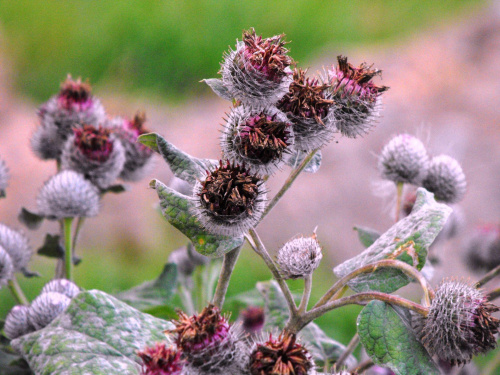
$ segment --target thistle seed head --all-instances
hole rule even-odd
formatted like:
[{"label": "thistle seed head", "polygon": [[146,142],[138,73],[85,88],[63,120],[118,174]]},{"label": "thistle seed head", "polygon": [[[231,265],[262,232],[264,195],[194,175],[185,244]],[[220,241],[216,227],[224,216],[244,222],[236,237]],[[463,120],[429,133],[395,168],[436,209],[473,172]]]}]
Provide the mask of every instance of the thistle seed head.
[{"label": "thistle seed head", "polygon": [[47,292],[39,295],[32,303],[28,312],[29,323],[38,330],[43,328],[49,324],[58,316],[63,312],[70,303],[71,299],[64,295],[56,292]]},{"label": "thistle seed head", "polygon": [[272,334],[268,341],[262,344],[256,344],[250,356],[250,369],[251,375],[273,375],[277,374],[284,375],[310,375],[314,374],[314,363],[310,354],[305,347],[297,343],[295,334],[281,334],[277,339],[273,339]]},{"label": "thistle seed head", "polygon": [[401,134],[392,138],[383,148],[378,161],[378,168],[383,178],[398,183],[407,183],[419,185],[427,173],[429,163],[426,149],[420,140],[408,134]]},{"label": "thistle seed head", "polygon": [[389,89],[385,86],[377,86],[371,81],[375,76],[380,75],[381,71],[373,68],[364,63],[357,68],[347,62],[347,57],[338,56],[338,66],[333,68],[329,73],[332,94],[335,102],[335,115],[337,128],[343,135],[351,138],[355,138],[360,135],[365,134],[370,130],[378,116],[378,110],[382,93]]},{"label": "thistle seed head", "polygon": [[321,248],[315,233],[310,237],[299,236],[289,241],[278,251],[277,262],[281,276],[285,279],[305,278],[307,276],[312,274],[319,265],[322,258],[322,253]]},{"label": "thistle seed head", "polygon": [[22,305],[15,305],[11,310],[7,316],[5,321],[4,328],[4,332],[7,338],[12,340],[16,338],[26,334],[34,331],[36,329],[29,323],[28,315],[29,307]]},{"label": "thistle seed head", "polygon": [[76,284],[69,280],[65,279],[53,279],[43,287],[41,293],[56,292],[64,295],[71,299],[77,295],[80,291],[80,288]]},{"label": "thistle seed head", "polygon": [[293,124],[293,128],[296,135],[296,148],[301,150],[308,151],[324,146],[333,139],[334,133],[336,132],[334,112],[334,103],[331,91],[331,86],[327,83],[322,82],[317,78],[312,78],[306,77],[307,70],[298,69],[296,68],[293,73],[293,80],[289,87],[289,91],[277,104],[278,108],[285,113]]},{"label": "thistle seed head", "polygon": [[293,130],[285,115],[273,107],[253,107],[239,106],[232,109],[227,118],[221,141],[223,154],[227,159],[236,164],[244,164],[254,173],[271,174],[283,164],[289,156],[294,140]]},{"label": "thistle seed head", "polygon": [[60,172],[48,180],[41,189],[37,197],[37,205],[39,214],[47,217],[50,219],[59,219],[73,217],[91,217],[97,215],[99,208],[99,193],[96,187],[90,182],[86,180],[82,174],[69,170]]},{"label": "thistle seed head", "polygon": [[247,230],[254,227],[260,219],[265,207],[266,194],[262,180],[248,171],[244,166],[235,165],[228,162],[224,165],[220,160],[220,166],[211,172],[207,172],[205,181],[197,182],[194,188],[194,199],[197,207],[194,213],[202,225],[211,233],[230,236],[240,236]]},{"label": "thistle seed head", "polygon": [[5,285],[6,285],[8,281],[12,279],[14,273],[14,269],[11,258],[7,251],[3,249],[4,248],[0,246],[0,288]]},{"label": "thistle seed head", "polygon": [[60,91],[57,97],[60,105],[63,109],[81,111],[88,109],[92,104],[91,85],[87,82],[82,82],[80,77],[75,81],[69,75],[65,82],[62,83]]},{"label": "thistle seed head", "polygon": [[429,191],[434,193],[436,200],[442,201],[446,203],[456,203],[462,199],[466,191],[466,179],[460,164],[453,158],[447,155],[441,155],[435,157],[431,160],[427,175],[423,182],[423,186]]},{"label": "thistle seed head", "polygon": [[164,343],[155,343],[154,347],[147,347],[143,350],[138,352],[137,355],[143,360],[143,365],[141,375],[181,375],[182,373],[184,362],[181,358],[181,351],[178,350],[171,346],[168,346]]},{"label": "thistle seed head", "polygon": [[9,170],[5,163],[1,158],[0,161],[0,198],[5,197],[5,190],[8,185],[9,175]]},{"label": "thistle seed head", "polygon": [[226,87],[230,96],[247,104],[254,104],[271,105],[277,102],[288,91],[288,87],[292,79],[290,66],[294,61],[287,55],[288,51],[285,47],[284,34],[265,39],[257,35],[252,29],[243,33],[243,41],[237,42],[236,49],[225,53],[220,72],[224,86]]},{"label": "thistle seed head", "polygon": [[5,225],[0,223],[0,245],[8,254],[11,260],[14,272],[20,272],[26,267],[30,260],[33,252],[29,244],[29,240],[22,232],[12,229]]},{"label": "thistle seed head", "polygon": [[240,316],[242,321],[242,327],[244,331],[251,334],[255,334],[261,331],[264,326],[265,320],[265,316],[263,307],[258,306],[250,306],[240,312]]},{"label": "thistle seed head", "polygon": [[445,281],[437,288],[435,297],[432,301],[428,316],[424,318],[418,315],[415,320],[415,331],[419,339],[429,352],[435,354],[442,360],[449,362],[452,366],[466,364],[477,354],[486,352],[496,347],[496,340],[495,336],[498,332],[500,321],[490,314],[500,309],[488,301],[482,292],[462,281]]},{"label": "thistle seed head", "polygon": [[466,265],[473,270],[478,271],[489,271],[491,270],[500,264],[500,224],[488,224],[476,228],[466,246]]},{"label": "thistle seed head", "polygon": [[125,152],[121,143],[110,130],[99,126],[97,128],[86,124],[83,128],[74,129],[74,135],[68,139],[64,146],[61,157],[61,165],[63,169],[68,169],[73,170],[82,174],[90,181],[100,189],[105,189],[115,182],[122,170],[125,162]]}]

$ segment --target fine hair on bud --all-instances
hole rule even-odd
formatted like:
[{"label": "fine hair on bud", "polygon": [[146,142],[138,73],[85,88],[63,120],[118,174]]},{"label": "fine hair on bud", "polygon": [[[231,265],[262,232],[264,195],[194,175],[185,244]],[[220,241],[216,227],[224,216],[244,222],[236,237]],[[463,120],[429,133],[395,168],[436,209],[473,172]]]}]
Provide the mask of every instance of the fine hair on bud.
[{"label": "fine hair on bud", "polygon": [[33,252],[28,239],[24,233],[15,230],[5,225],[0,223],[0,247],[4,249],[9,256],[12,263],[14,273],[15,272],[19,272],[26,268],[31,258]]},{"label": "fine hair on bud", "polygon": [[43,287],[41,293],[56,292],[64,295],[71,299],[75,297],[80,291],[80,288],[76,284],[69,280],[65,279],[53,279]]},{"label": "fine hair on bud", "polygon": [[420,185],[427,174],[429,163],[427,152],[425,147],[421,141],[412,135],[406,134],[399,134],[391,139],[383,148],[378,160],[378,166],[381,176],[385,179],[398,183],[407,183],[416,185]]},{"label": "fine hair on bud", "polygon": [[38,330],[43,328],[49,324],[58,316],[63,312],[70,303],[71,299],[61,293],[53,292],[47,292],[39,295],[32,303],[28,311],[29,322]]},{"label": "fine hair on bud", "polygon": [[463,281],[454,281],[444,280],[437,289],[426,318],[415,314],[414,327],[418,338],[430,353],[435,354],[442,360],[457,366],[466,364],[477,354],[484,353],[496,347],[496,335],[499,329],[500,321],[491,315],[500,309],[488,301],[483,292]]},{"label": "fine hair on bud", "polygon": [[315,233],[310,237],[297,236],[286,243],[278,252],[276,261],[280,271],[281,276],[285,279],[291,279],[304,278],[312,274],[319,265],[322,258],[322,250]]},{"label": "fine hair on bud", "polygon": [[111,130],[101,126],[95,127],[86,124],[83,128],[74,128],[74,134],[65,143],[61,157],[61,165],[63,169],[73,170],[84,175],[88,180],[101,189],[105,189],[115,182],[122,170],[126,160],[125,155],[124,147]]},{"label": "fine hair on bud", "polygon": [[284,34],[278,35],[268,38],[263,38],[255,33],[254,28],[244,31],[242,41],[237,41],[236,48],[224,54],[220,72],[223,84],[227,89],[229,96],[246,104],[255,105],[270,105],[274,104],[285,95],[292,80],[292,72],[289,66],[294,62],[287,54],[289,50],[285,47]]},{"label": "fine hair on bud", "polygon": [[229,236],[241,236],[249,229],[253,228],[259,221],[265,209],[266,193],[264,183],[258,176],[251,174],[246,167],[220,161],[219,167],[207,172],[206,180],[197,182],[193,190],[195,207],[194,214],[205,229],[214,234]]},{"label": "fine hair on bud", "polygon": [[423,186],[429,191],[434,193],[435,199],[447,203],[457,203],[464,197],[467,185],[465,175],[458,161],[447,155],[440,155],[433,158],[430,162],[427,175],[423,182]]},{"label": "fine hair on bud", "polygon": [[290,85],[288,93],[279,101],[277,105],[280,110],[284,112],[293,125],[295,136],[295,148],[302,151],[309,152],[315,149],[322,147],[331,141],[337,131],[335,120],[333,95],[330,89],[331,87],[324,79],[314,78],[306,76],[307,70],[298,69],[296,68],[293,73],[293,80]]},{"label": "fine hair on bud", "polygon": [[377,86],[372,82],[372,78],[381,74],[381,71],[373,68],[364,63],[357,67],[355,67],[349,63],[347,57],[342,56],[338,56],[338,65],[328,72],[332,92],[335,103],[335,115],[336,125],[339,131],[345,136],[351,138],[355,138],[360,135],[366,134],[374,125],[379,115],[379,110],[381,106],[381,95],[389,88],[385,86]]},{"label": "fine hair on bud", "polygon": [[14,267],[10,256],[5,249],[1,246],[0,247],[0,288],[7,284],[8,281],[12,279],[14,272]]},{"label": "fine hair on bud", "polygon": [[181,351],[172,346],[167,346],[167,343],[155,343],[153,347],[148,347],[136,353],[143,362],[141,375],[179,375],[183,374],[184,361],[181,357]]},{"label": "fine hair on bud", "polygon": [[97,215],[99,208],[99,194],[98,189],[81,174],[70,170],[64,170],[49,179],[43,186],[38,195],[36,200],[39,214],[51,219],[60,219],[74,217],[91,217]]},{"label": "fine hair on bud", "polygon": [[6,337],[12,340],[16,338],[31,332],[35,330],[35,329],[30,322],[28,317],[29,307],[22,305],[15,305],[10,311],[5,320],[5,323],[3,328],[5,333]]},{"label": "fine hair on bud", "polygon": [[9,170],[4,160],[0,159],[0,198],[4,197],[5,195],[5,190],[8,185],[9,175]]},{"label": "fine hair on bud", "polygon": [[233,108],[227,116],[221,139],[222,150],[224,157],[235,164],[243,164],[253,173],[264,175],[271,175],[284,164],[291,154],[294,142],[294,135],[292,127],[285,114],[272,106],[264,107],[260,106],[252,107],[243,105]]}]

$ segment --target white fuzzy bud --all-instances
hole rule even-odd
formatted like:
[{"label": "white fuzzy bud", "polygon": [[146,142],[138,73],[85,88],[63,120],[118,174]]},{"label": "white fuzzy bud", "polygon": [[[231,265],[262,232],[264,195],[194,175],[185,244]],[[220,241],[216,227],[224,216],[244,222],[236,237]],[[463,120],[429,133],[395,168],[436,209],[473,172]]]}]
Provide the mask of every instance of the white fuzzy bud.
[{"label": "white fuzzy bud", "polygon": [[297,237],[289,241],[278,251],[277,262],[281,274],[284,279],[289,279],[304,278],[307,276],[312,274],[319,265],[322,258],[321,247],[314,233],[312,237]]},{"label": "white fuzzy bud", "polygon": [[32,250],[29,244],[28,238],[21,232],[12,229],[3,224],[0,224],[0,245],[9,255],[13,266],[14,272],[19,272],[25,268],[30,260],[32,255]]},{"label": "white fuzzy bud", "polygon": [[5,196],[5,190],[8,184],[9,177],[9,170],[4,161],[0,159],[0,198]]},{"label": "white fuzzy bud", "polygon": [[4,330],[6,337],[12,340],[23,335],[35,330],[33,326],[30,324],[28,316],[29,311],[29,307],[22,305],[18,305],[13,307],[7,316],[5,322],[4,326]]},{"label": "white fuzzy bud", "polygon": [[64,295],[56,292],[41,293],[32,303],[28,313],[29,321],[37,330],[43,328],[49,324],[59,315],[63,312],[70,303],[71,299]]},{"label": "white fuzzy bud", "polygon": [[68,298],[72,298],[76,296],[80,292],[80,288],[74,283],[66,279],[54,279],[45,285],[42,289],[41,293],[56,292],[64,295],[68,297]]},{"label": "white fuzzy bud", "polygon": [[12,279],[14,271],[14,270],[11,258],[7,251],[3,249],[4,248],[0,246],[0,288],[5,285],[6,285],[8,281]]},{"label": "white fuzzy bud", "polygon": [[442,201],[448,203],[455,203],[461,200],[465,194],[466,190],[466,179],[460,164],[453,158],[447,155],[441,155],[435,157],[431,160],[427,175],[423,182],[423,187],[434,193],[436,200]]}]

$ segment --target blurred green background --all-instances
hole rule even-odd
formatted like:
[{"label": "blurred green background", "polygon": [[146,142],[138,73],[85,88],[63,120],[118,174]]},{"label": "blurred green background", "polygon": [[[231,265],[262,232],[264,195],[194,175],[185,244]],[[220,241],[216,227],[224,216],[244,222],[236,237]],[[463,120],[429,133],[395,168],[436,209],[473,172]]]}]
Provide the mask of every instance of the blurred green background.
[{"label": "blurred green background", "polygon": [[[17,1],[0,1],[0,42],[4,54],[10,64],[16,91],[38,103],[45,101],[58,90],[59,85],[67,73],[85,78],[89,77],[95,91],[104,90],[177,103],[191,97],[208,93],[206,86],[198,83],[203,78],[216,77],[222,55],[241,36],[242,30],[251,27],[264,36],[285,32],[289,41],[292,56],[304,67],[330,49],[340,52],[344,49],[376,46],[397,43],[430,26],[448,21],[485,2],[480,0],[330,1],[319,0],[271,1],[98,1]],[[76,270],[77,281],[83,288],[95,288],[110,292],[128,288],[158,275],[165,257],[164,248],[141,252],[141,244],[117,240],[117,247],[112,253],[89,248],[82,250],[84,261]],[[257,281],[269,279],[270,275],[261,262],[249,249],[244,249],[229,289],[229,296],[251,289]],[[336,339],[347,343],[354,332],[357,307],[336,310],[319,321],[323,328]],[[332,284],[331,266],[326,259],[317,275],[313,300],[318,297]],[[185,242],[175,229],[168,227],[158,240],[174,249]],[[0,292],[0,317],[4,317],[14,303],[7,290],[3,288]],[[46,280],[22,280],[29,298],[35,297]],[[49,270],[54,266],[51,260],[37,258],[33,269]],[[293,283],[294,290],[300,291],[302,283]],[[120,238],[120,233],[109,233]]]}]

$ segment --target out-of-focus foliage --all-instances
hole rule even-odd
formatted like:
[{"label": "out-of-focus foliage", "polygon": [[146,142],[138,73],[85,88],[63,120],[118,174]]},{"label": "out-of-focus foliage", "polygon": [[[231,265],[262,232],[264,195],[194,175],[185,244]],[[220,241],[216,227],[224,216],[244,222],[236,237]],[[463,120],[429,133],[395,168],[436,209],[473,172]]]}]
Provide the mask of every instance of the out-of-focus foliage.
[{"label": "out-of-focus foliage", "polygon": [[229,0],[209,1],[98,1],[39,1],[18,0],[0,2],[0,33],[14,67],[17,88],[36,99],[43,100],[55,92],[67,73],[91,79],[91,83],[112,85],[114,91],[121,89],[139,91],[144,89],[173,98],[181,98],[207,88],[197,82],[202,79],[216,76],[222,52],[235,44],[235,36],[241,36],[242,30],[252,27],[265,36],[286,32],[292,55],[298,62],[308,62],[314,56],[332,47],[341,54],[343,46],[395,40],[414,30],[422,28],[456,14],[481,1],[451,0],[366,0],[356,2],[345,0],[327,2],[319,0],[237,2]]}]

